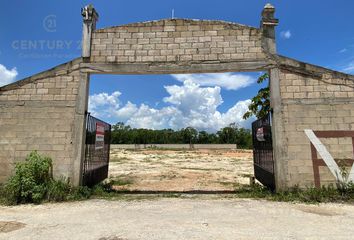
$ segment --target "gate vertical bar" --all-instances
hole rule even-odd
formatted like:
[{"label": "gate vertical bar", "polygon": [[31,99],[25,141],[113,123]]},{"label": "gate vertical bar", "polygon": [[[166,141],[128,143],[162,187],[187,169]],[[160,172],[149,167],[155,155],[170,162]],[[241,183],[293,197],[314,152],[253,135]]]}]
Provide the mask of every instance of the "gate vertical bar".
[{"label": "gate vertical bar", "polygon": [[88,114],[87,116],[86,135],[85,154],[85,158],[83,166],[83,185],[92,186],[100,182],[108,177],[109,156],[110,152],[111,125]]},{"label": "gate vertical bar", "polygon": [[272,190],[275,190],[275,181],[274,168],[273,149],[272,141],[271,124],[271,116],[269,113],[265,118],[259,119],[252,123],[252,136],[253,146],[254,168],[255,178],[263,184]]}]

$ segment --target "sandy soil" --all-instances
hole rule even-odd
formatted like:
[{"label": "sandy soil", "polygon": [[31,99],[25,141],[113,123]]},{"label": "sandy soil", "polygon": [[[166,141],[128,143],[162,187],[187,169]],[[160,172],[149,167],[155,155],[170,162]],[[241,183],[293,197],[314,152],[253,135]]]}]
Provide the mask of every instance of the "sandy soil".
[{"label": "sandy soil", "polygon": [[159,239],[178,240],[185,239],[189,240],[210,239],[224,240],[238,239],[353,239],[354,231],[354,206],[334,204],[308,205],[237,199],[212,199],[210,195],[195,199],[165,198],[155,200],[123,201],[92,200],[79,202],[57,204],[27,205],[12,207],[0,207],[0,223],[14,226],[6,231],[0,231],[0,239],[9,240],[57,239],[114,240],[155,240]]},{"label": "sandy soil", "polygon": [[249,184],[249,176],[253,175],[252,152],[245,150],[198,150],[194,151],[158,150],[121,150],[117,149],[112,151],[110,157],[109,174],[111,178],[116,179],[120,186],[116,186],[117,189],[148,191],[191,191],[195,190],[210,191],[221,191],[234,190],[239,184]]}]

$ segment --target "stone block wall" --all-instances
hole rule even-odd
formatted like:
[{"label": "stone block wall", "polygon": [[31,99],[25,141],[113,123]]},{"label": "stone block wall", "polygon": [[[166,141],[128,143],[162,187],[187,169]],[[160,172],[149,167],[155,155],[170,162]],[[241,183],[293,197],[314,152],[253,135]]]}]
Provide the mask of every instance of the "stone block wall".
[{"label": "stone block wall", "polygon": [[77,141],[75,127],[75,118],[79,84],[80,78],[80,71],[70,71],[78,65],[77,61],[73,61],[68,64],[63,65],[49,71],[34,76],[17,83],[11,84],[0,89],[0,182],[5,181],[11,173],[16,162],[24,160],[27,154],[34,150],[38,150],[39,153],[47,155],[53,159],[54,174],[58,176],[62,175],[73,179],[75,170],[73,165],[77,152],[75,141]]},{"label": "stone block wall", "polygon": [[156,21],[131,24],[103,29],[95,30],[92,35],[91,62],[103,63],[156,62],[216,61],[225,61],[251,59],[264,59],[265,55],[262,48],[262,33],[260,29],[250,27],[233,23],[229,23],[220,21],[209,21],[178,19],[169,19]]},{"label": "stone block wall", "polygon": [[[330,131],[343,130],[347,131],[354,130],[354,78],[347,75],[327,70],[317,67],[306,65],[309,71],[305,74],[289,67],[280,69],[280,91],[282,102],[282,118],[284,125],[284,144],[286,153],[287,167],[286,166],[287,185],[292,186],[296,185],[303,186],[314,186],[314,174],[312,162],[310,141],[304,133],[304,129],[309,129],[323,131]],[[351,138],[319,138],[335,159],[353,159],[353,147]],[[331,183],[335,183],[335,179],[327,167],[320,167],[320,173],[321,185],[327,185]]]}]

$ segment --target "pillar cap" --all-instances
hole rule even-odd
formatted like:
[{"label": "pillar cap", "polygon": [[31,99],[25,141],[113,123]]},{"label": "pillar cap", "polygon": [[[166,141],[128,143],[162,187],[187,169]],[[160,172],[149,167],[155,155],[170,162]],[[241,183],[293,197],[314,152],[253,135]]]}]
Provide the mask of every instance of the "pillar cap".
[{"label": "pillar cap", "polygon": [[90,4],[88,5],[83,8],[81,8],[81,15],[83,16],[83,20],[86,21],[97,21],[99,17],[98,13],[97,12],[93,6],[94,5]]},{"label": "pillar cap", "polygon": [[264,6],[264,9],[267,9],[265,8],[270,9],[275,9],[275,8],[272,4],[268,3]]},{"label": "pillar cap", "polygon": [[262,13],[262,25],[268,25],[277,26],[279,21],[279,20],[274,17],[275,12],[275,8],[272,4],[268,3],[264,6]]}]

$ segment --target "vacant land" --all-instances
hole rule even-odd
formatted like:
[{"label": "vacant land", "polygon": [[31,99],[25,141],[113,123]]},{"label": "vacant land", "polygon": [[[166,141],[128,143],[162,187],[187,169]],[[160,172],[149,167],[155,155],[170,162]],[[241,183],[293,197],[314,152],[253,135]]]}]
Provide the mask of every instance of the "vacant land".
[{"label": "vacant land", "polygon": [[209,195],[194,199],[168,198],[149,200],[129,201],[87,200],[89,201],[56,204],[26,205],[11,207],[0,207],[0,239],[8,240],[17,239],[54,239],[119,240],[146,240],[209,239],[227,240],[236,239],[353,239],[354,231],[353,225],[354,213],[354,206],[337,204],[331,204],[309,205],[238,199],[222,199],[214,198]]},{"label": "vacant land", "polygon": [[195,190],[206,191],[225,191],[234,190],[239,184],[249,184],[249,177],[253,175],[252,151],[248,150],[197,150],[193,151],[179,150],[124,150],[116,149],[111,151],[110,159],[109,174],[115,181],[116,189],[147,191],[191,191]]}]

